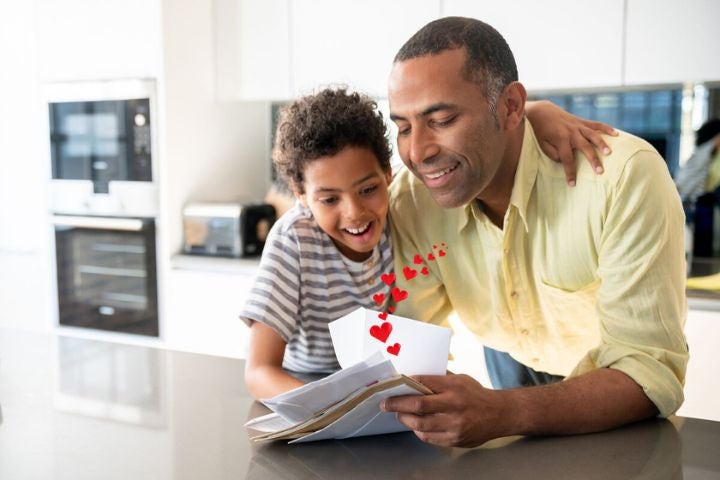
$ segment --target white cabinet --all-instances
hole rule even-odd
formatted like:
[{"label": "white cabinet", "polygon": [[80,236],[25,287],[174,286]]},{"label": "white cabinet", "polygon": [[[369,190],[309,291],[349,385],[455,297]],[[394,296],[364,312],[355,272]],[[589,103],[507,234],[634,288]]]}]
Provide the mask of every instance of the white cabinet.
[{"label": "white cabinet", "polygon": [[228,273],[173,269],[169,273],[164,298],[163,324],[165,345],[169,348],[239,358],[245,358],[248,334],[248,328],[239,318],[239,313],[252,284],[253,273]]},{"label": "white cabinet", "polygon": [[685,402],[678,412],[678,415],[720,421],[720,368],[720,356],[718,352],[720,345],[720,311],[689,310],[685,328],[685,332],[690,354],[685,383]]},{"label": "white cabinet", "polygon": [[219,98],[226,99],[260,100],[265,99],[282,99],[291,97],[290,46],[289,0],[217,0],[214,5],[217,86]]},{"label": "white cabinet", "polygon": [[622,81],[623,0],[609,0],[603,3],[581,2],[574,0],[547,0],[540,2],[533,0],[516,0],[509,2],[466,0],[444,0],[442,16],[465,16],[479,19],[495,27],[507,41],[514,54],[518,68],[520,81],[529,89],[534,90],[581,87],[608,86],[620,86]]},{"label": "white cabinet", "polygon": [[720,2],[713,0],[627,0],[627,32],[625,66],[625,82],[630,85],[658,83],[676,83],[688,81],[720,80]]},{"label": "white cabinet", "polygon": [[38,63],[40,80],[47,81],[140,77],[159,77],[162,62],[160,44],[161,23],[160,16],[160,0],[110,0],[106,1],[84,0],[37,0],[38,11],[36,28],[38,41]]},{"label": "white cabinet", "polygon": [[382,0],[296,0],[291,3],[291,22],[292,69],[295,94],[310,93],[319,86],[337,83],[343,83],[375,96],[382,97],[387,96],[387,80],[395,53],[416,30],[439,15],[439,2],[435,0],[394,0],[389,2]]}]

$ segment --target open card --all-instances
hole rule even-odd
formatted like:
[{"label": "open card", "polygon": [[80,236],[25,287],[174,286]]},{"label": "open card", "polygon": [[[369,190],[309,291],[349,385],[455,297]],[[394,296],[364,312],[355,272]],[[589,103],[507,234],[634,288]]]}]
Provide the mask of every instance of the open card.
[{"label": "open card", "polygon": [[446,373],[451,334],[450,329],[394,315],[363,308],[358,309],[328,325],[337,357],[342,369],[359,363],[376,352],[381,352],[384,357],[391,360],[398,373],[408,375],[428,374],[433,375],[442,375]]}]

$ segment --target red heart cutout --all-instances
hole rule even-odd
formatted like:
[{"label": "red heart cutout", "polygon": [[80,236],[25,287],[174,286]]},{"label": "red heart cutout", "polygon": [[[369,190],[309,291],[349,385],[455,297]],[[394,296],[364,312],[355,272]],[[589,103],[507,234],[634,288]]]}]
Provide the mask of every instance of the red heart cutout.
[{"label": "red heart cutout", "polygon": [[403,273],[406,279],[406,280],[410,280],[416,276],[418,271],[407,266],[406,265],[403,269]]},{"label": "red heart cutout", "polygon": [[385,298],[385,294],[383,293],[379,293],[374,295],[373,296],[373,300],[379,305],[381,305],[383,302]]},{"label": "red heart cutout", "polygon": [[435,256],[431,253],[427,256],[428,261],[432,261],[435,260]]},{"label": "red heart cutout", "polygon": [[439,255],[440,257],[444,257],[446,255],[444,251],[443,250],[439,250]]},{"label": "red heart cutout", "polygon": [[379,326],[375,325],[371,326],[369,332],[371,336],[379,340],[384,343],[385,343],[390,334],[392,330],[392,325],[388,322],[384,322]]},{"label": "red heart cutout", "polygon": [[390,306],[388,309],[389,312],[392,313],[395,311],[395,307],[394,306]]},{"label": "red heart cutout", "polygon": [[441,245],[444,247],[446,247],[446,243],[445,245],[444,241]]},{"label": "red heart cutout", "polygon": [[420,273],[423,275],[427,276],[429,273],[429,271],[427,267],[423,267],[423,268]]},{"label": "red heart cutout", "polygon": [[391,291],[392,296],[396,303],[401,301],[407,298],[408,296],[408,292],[404,290],[399,289],[398,287],[394,287]]},{"label": "red heart cutout", "polygon": [[380,319],[385,320],[387,319],[388,313],[386,312],[381,312],[383,313],[379,313],[378,316]]},{"label": "red heart cutout", "polygon": [[390,346],[387,347],[387,352],[393,355],[398,355],[401,347],[399,343],[395,343],[394,345]]},{"label": "red heart cutout", "polygon": [[385,274],[381,275],[381,279],[385,284],[389,286],[395,281],[396,277],[394,273],[388,273],[390,274]]},{"label": "red heart cutout", "polygon": [[423,262],[423,261],[422,257],[418,254],[417,253],[414,257],[413,263],[418,264],[422,264]]},{"label": "red heart cutout", "polygon": [[433,249],[437,249],[437,245],[433,245]]}]

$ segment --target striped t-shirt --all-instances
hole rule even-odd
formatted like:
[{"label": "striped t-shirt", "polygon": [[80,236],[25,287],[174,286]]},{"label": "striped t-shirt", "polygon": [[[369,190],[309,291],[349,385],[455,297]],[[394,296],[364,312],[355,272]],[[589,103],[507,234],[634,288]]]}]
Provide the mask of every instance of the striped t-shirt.
[{"label": "striped t-shirt", "polygon": [[285,369],[300,372],[331,372],[340,368],[335,355],[327,324],[361,307],[383,310],[388,304],[377,305],[373,299],[374,294],[384,292],[386,301],[390,296],[390,287],[381,281],[381,275],[393,272],[393,262],[388,224],[370,258],[362,262],[355,262],[344,257],[327,234],[319,228],[310,211],[298,203],[274,224],[266,240],[258,273],[240,316],[249,324],[256,320],[275,329],[287,343],[283,363]]}]

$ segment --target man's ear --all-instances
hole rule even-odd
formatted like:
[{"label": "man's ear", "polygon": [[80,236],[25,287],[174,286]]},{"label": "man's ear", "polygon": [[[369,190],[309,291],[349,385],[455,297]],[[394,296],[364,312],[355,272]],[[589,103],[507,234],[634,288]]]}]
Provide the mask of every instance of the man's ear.
[{"label": "man's ear", "polygon": [[498,113],[502,112],[503,117],[500,120],[500,124],[504,126],[505,130],[513,130],[523,122],[525,111],[525,104],[527,97],[527,93],[523,85],[516,81],[507,86],[501,95],[499,101],[503,102],[504,109],[498,109]]}]

